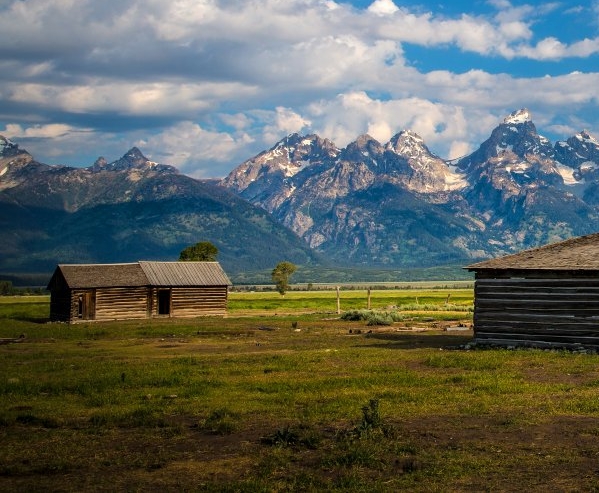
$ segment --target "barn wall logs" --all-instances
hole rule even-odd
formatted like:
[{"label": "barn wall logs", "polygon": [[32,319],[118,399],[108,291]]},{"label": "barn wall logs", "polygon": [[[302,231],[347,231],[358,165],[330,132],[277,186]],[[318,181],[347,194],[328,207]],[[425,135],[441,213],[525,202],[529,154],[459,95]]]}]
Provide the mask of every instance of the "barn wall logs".
[{"label": "barn wall logs", "polygon": [[227,302],[227,286],[216,286],[214,287],[195,287],[173,288],[171,293],[172,297],[171,305],[172,307],[171,316],[176,317],[190,317],[214,315],[225,315]]},{"label": "barn wall logs", "polygon": [[476,342],[501,345],[562,346],[582,345],[586,346],[599,347],[599,278],[561,278],[554,275],[554,277],[536,278],[485,278],[477,275],[475,287],[474,333]]},{"label": "barn wall logs", "polygon": [[148,296],[149,290],[145,287],[135,287],[131,288],[100,288],[93,290],[93,312],[89,318],[82,314],[79,305],[80,296],[84,296],[91,290],[72,290],[71,303],[71,321],[77,323],[91,320],[102,321],[113,320],[142,319],[148,317]]},{"label": "barn wall logs", "polygon": [[[226,314],[228,290],[226,286],[210,287],[152,288],[146,287],[82,289],[73,289],[62,298],[56,298],[53,304],[56,320],[62,320],[76,323],[94,320],[99,321],[116,320],[139,319],[154,317],[192,317],[216,315],[221,316]],[[159,311],[158,291],[169,291],[171,296],[169,313],[161,315]]]}]

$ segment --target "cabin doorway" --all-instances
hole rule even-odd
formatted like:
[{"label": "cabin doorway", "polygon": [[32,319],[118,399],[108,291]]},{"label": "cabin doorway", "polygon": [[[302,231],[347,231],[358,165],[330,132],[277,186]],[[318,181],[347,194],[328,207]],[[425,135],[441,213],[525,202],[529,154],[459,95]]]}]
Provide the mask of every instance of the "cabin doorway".
[{"label": "cabin doorway", "polygon": [[171,311],[171,289],[159,289],[157,295],[158,293],[158,315],[170,315]]},{"label": "cabin doorway", "polygon": [[93,320],[95,316],[96,294],[94,289],[90,291],[86,291],[78,295],[78,318],[82,320]]}]

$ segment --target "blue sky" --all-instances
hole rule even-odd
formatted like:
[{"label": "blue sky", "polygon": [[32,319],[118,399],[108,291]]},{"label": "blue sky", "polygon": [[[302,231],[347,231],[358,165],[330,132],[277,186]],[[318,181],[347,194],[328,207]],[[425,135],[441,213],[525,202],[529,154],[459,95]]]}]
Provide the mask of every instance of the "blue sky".
[{"label": "blue sky", "polygon": [[222,177],[246,159],[271,146],[289,133],[316,133],[343,147],[365,132],[384,143],[402,129],[412,129],[421,135],[432,151],[445,158],[454,158],[475,150],[503,118],[514,110],[528,107],[539,132],[554,141],[564,139],[584,129],[599,138],[599,0],[539,2],[497,0],[441,1],[223,0],[0,0],[0,132],[45,163],[90,166],[100,155],[113,162],[135,145],[151,160],[176,166],[183,172],[199,178]]}]

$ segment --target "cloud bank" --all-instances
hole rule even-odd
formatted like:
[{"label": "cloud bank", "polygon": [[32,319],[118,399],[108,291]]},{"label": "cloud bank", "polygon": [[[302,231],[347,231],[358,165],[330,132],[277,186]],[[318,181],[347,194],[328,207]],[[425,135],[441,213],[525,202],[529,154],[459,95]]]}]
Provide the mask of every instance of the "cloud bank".
[{"label": "cloud bank", "polygon": [[227,0],[53,0],[8,0],[0,4],[0,133],[18,142],[41,161],[88,166],[101,154],[114,161],[135,144],[152,160],[171,164],[196,177],[222,177],[238,164],[291,132],[317,133],[342,147],[365,132],[383,142],[406,127],[419,133],[434,152],[448,159],[470,152],[507,113],[524,106],[529,107],[540,130],[554,132],[550,137],[563,138],[583,128],[599,136],[599,67],[598,3],[565,6],[562,2],[527,4],[496,0],[469,10],[439,10],[437,1],[412,8],[391,0],[375,0],[368,6],[329,0],[254,0],[246,2]]}]

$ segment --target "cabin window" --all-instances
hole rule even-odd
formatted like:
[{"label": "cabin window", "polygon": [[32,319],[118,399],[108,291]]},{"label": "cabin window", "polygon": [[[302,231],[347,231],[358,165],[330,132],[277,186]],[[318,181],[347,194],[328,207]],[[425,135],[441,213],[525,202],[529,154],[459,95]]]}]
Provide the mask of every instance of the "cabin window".
[{"label": "cabin window", "polygon": [[171,309],[171,289],[159,289],[158,292],[158,315],[170,315]]}]

